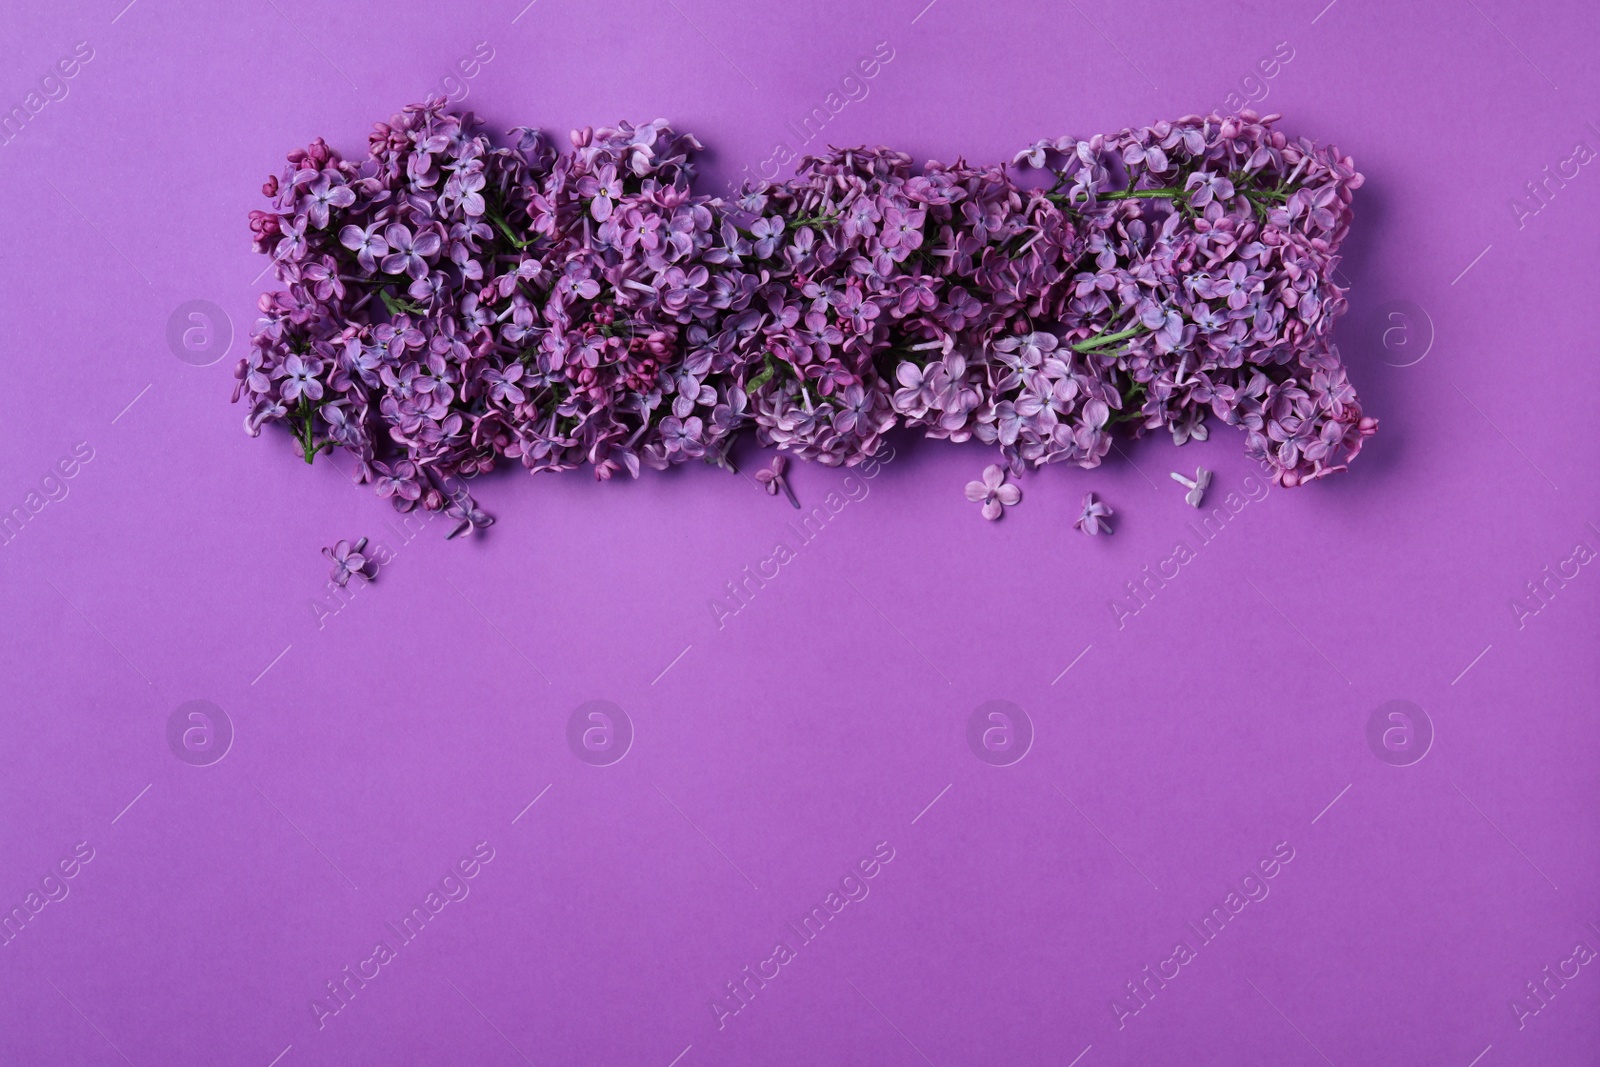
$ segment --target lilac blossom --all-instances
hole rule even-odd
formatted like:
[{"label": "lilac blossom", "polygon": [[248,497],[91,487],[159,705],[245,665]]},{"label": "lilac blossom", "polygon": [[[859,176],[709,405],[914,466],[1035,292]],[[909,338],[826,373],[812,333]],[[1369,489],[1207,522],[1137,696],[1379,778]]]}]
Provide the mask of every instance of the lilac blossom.
[{"label": "lilac blossom", "polygon": [[285,169],[262,186],[270,205],[249,217],[256,250],[271,255],[278,286],[261,296],[250,349],[235,372],[234,398],[247,404],[246,432],[283,423],[309,461],[327,447],[349,451],[361,478],[401,509],[448,511],[473,530],[488,524],[468,494],[442,490],[508,459],[535,473],[589,467],[598,479],[697,459],[722,466],[743,429],[788,457],[847,467],[869,460],[897,426],[956,443],[976,439],[999,451],[1000,483],[981,482],[986,512],[1017,490],[1004,479],[1052,462],[1097,467],[1118,436],[1167,431],[1177,443],[1206,439],[1212,420],[1239,428],[1246,452],[1288,487],[1344,470],[1373,432],[1331,338],[1347,301],[1334,273],[1361,177],[1337,150],[1279,132],[1275,116],[1199,114],[1111,135],[1039,141],[1006,165],[922,164],[891,148],[841,147],[801,159],[792,178],[752,184],[725,200],[694,191],[697,140],[663,121],[575,131],[565,152],[541,131],[520,127],[499,142],[437,97],[374,125],[364,157],[348,160],[320,139],[288,153]]},{"label": "lilac blossom", "polygon": [[377,259],[388,254],[389,246],[379,231],[382,226],[382,222],[375,222],[364,228],[353,225],[346,225],[340,230],[339,238],[341,245],[357,254],[358,263],[364,272],[370,274],[375,273],[377,269]]},{"label": "lilac blossom", "polygon": [[392,252],[382,260],[383,272],[390,274],[408,274],[414,279],[422,279],[428,272],[429,266],[425,258],[437,252],[440,246],[439,235],[430,231],[421,232],[414,237],[411,232],[404,224],[394,223],[385,228],[384,237]]},{"label": "lilac blossom", "polygon": [[981,514],[987,520],[993,521],[1002,518],[1004,507],[1020,503],[1022,493],[1016,485],[1005,482],[1006,472],[998,465],[990,465],[984,469],[982,479],[969,482],[964,490],[968,500],[982,504]]},{"label": "lilac blossom", "polygon": [[1077,529],[1086,534],[1096,536],[1103,533],[1109,536],[1113,532],[1108,520],[1114,513],[1110,507],[1097,499],[1094,493],[1090,492],[1085,495],[1080,516],[1074,524]]},{"label": "lilac blossom", "polygon": [[355,193],[345,185],[333,185],[328,177],[324,177],[311,186],[306,197],[302,198],[300,208],[306,215],[312,226],[322,230],[329,225],[331,208],[347,208],[355,202]]},{"label": "lilac blossom", "polygon": [[304,359],[298,355],[289,355],[282,367],[282,380],[279,387],[281,398],[287,401],[303,399],[307,401],[315,401],[322,398],[324,390],[323,383],[315,376],[321,372],[321,362],[314,359]]},{"label": "lilac blossom", "polygon": [[799,509],[800,505],[784,474],[787,461],[786,455],[778,454],[773,457],[770,467],[759,470],[754,474],[758,484],[763,486],[769,495],[774,495],[781,490],[794,508]]},{"label": "lilac blossom", "polygon": [[345,587],[352,576],[360,576],[369,581],[372,576],[368,571],[375,570],[375,562],[368,559],[364,554],[368,539],[363,537],[353,544],[347,540],[340,540],[332,547],[323,547],[322,552],[333,564],[330,573],[330,580],[340,587]]}]

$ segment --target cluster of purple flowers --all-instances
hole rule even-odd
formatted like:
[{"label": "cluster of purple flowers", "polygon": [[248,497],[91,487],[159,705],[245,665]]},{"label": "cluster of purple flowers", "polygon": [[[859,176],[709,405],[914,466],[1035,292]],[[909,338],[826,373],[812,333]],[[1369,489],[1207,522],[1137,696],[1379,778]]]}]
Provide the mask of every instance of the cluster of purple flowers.
[{"label": "cluster of purple flowers", "polygon": [[1011,472],[1065,459],[1092,468],[1107,454],[1118,426],[1135,436],[1165,426],[1178,442],[1205,438],[1207,414],[1246,430],[1246,448],[1288,486],[1342,469],[1372,432],[1329,337],[1345,297],[1332,275],[1360,179],[1348,158],[1272,129],[1276,116],[1193,116],[1107,137],[1039,142],[1008,165],[924,164],[885,148],[838,149],[802,161],[795,179],[747,187],[735,201],[694,194],[692,157],[700,143],[663,122],[575,132],[562,152],[540,131],[518,127],[500,147],[437,98],[374,126],[366,160],[347,161],[321,140],[289,154],[287,170],[264,185],[273,209],[250,213],[256,249],[271,254],[282,289],[262,295],[250,352],[235,371],[250,433],[282,421],[309,463],[322,448],[344,447],[359,460],[360,476],[398,506],[448,510],[469,527],[487,523],[460,482],[511,456],[533,471],[591,466],[599,478],[696,459],[724,465],[735,433],[752,424],[760,442],[830,465],[860,463],[895,425],[921,427],[926,436],[997,444]]}]

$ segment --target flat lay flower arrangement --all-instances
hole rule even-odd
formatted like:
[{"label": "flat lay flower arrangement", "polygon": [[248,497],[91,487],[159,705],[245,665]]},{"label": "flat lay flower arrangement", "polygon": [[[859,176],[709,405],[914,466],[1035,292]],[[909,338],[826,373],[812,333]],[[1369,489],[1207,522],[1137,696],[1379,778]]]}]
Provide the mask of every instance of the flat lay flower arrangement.
[{"label": "flat lay flower arrangement", "polygon": [[[1039,142],[1007,164],[925,163],[884,147],[835,149],[803,160],[794,179],[747,187],[731,201],[693,192],[695,138],[658,122],[574,132],[565,151],[539,130],[519,126],[499,145],[436,98],[375,125],[364,160],[347,160],[321,140],[289,153],[286,170],[263,186],[273,206],[250,214],[256,250],[271,254],[280,289],[262,294],[250,351],[235,370],[248,433],[280,423],[306,460],[338,447],[356,458],[360,477],[398,507],[449,511],[461,532],[489,524],[463,482],[508,458],[535,472],[590,467],[599,479],[698,459],[723,466],[740,430],[795,457],[848,467],[873,455],[891,428],[917,427],[928,437],[996,445],[1001,456],[966,493],[992,519],[1021,498],[1010,477],[1051,462],[1097,467],[1118,435],[1166,429],[1178,444],[1207,437],[1209,416],[1243,431],[1244,449],[1287,487],[1343,470],[1377,426],[1363,411],[1330,337],[1346,297],[1332,276],[1361,177],[1337,150],[1274,129],[1277,116],[1191,116],[1109,136]],[[1090,496],[1079,529],[1109,532],[1109,510]],[[792,498],[778,462],[760,484]]]}]

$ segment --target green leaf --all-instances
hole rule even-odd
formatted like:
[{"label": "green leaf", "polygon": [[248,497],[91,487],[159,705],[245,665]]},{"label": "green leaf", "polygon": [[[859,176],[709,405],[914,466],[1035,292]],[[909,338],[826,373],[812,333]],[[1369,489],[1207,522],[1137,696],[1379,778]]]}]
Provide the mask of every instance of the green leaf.
[{"label": "green leaf", "polygon": [[773,361],[771,353],[765,353],[764,362],[764,369],[747,381],[745,388],[747,393],[752,393],[772,379],[777,372],[777,368]]},{"label": "green leaf", "polygon": [[379,290],[380,297],[391,315],[402,313],[419,315],[424,314],[425,309],[413,302],[390,296],[387,288]]}]

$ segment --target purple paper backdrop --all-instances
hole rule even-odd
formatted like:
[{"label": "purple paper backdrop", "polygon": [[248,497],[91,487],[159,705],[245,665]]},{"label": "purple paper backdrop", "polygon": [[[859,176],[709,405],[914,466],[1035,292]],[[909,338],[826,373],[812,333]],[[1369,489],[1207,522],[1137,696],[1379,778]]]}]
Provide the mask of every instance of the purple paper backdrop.
[{"label": "purple paper backdrop", "polygon": [[[1,580],[0,1061],[6,1064],[571,1064],[1527,1065],[1600,1063],[1600,860],[1597,797],[1595,329],[1600,137],[1594,6],[1485,0],[985,5],[964,0],[845,4],[503,0],[439,15],[437,4],[95,2],[10,9],[0,30],[5,218],[0,445]],[[320,134],[355,155],[372,120],[447,87],[499,129],[671,118],[710,147],[707,189],[802,145],[791,124],[822,106],[829,143],[886,142],[921,156],[1002,159],[1040,136],[1093,133],[1243,103],[1353,154],[1366,177],[1343,269],[1353,288],[1340,344],[1380,432],[1349,474],[1302,490],[1265,490],[1231,429],[1186,449],[1147,439],[1092,472],[1057,467],[1023,479],[1024,503],[991,525],[961,495],[988,451],[911,440],[847,498],[842,473],[801,465],[791,480],[806,506],[843,502],[808,540],[786,526],[797,514],[744,478],[697,468],[620,484],[496,474],[478,492],[500,523],[472,543],[444,542],[445,522],[410,527],[332,462],[306,469],[282,434],[251,441],[226,400],[261,286],[244,219],[283,152]],[[374,585],[335,599],[319,548],[364,534],[395,554]],[[1087,489],[1117,508],[1117,535],[1091,541],[1069,525]],[[1205,529],[1168,471],[1214,468]],[[782,538],[796,553],[764,586],[745,579]],[[970,720],[993,699],[1021,708],[970,743]],[[572,741],[568,724],[593,699],[619,708]],[[893,56],[846,97],[841,80],[876,49]],[[471,79],[444,81],[483,42]]]}]

